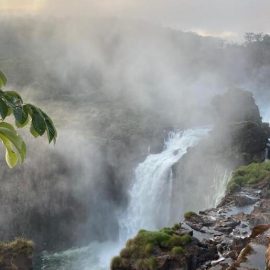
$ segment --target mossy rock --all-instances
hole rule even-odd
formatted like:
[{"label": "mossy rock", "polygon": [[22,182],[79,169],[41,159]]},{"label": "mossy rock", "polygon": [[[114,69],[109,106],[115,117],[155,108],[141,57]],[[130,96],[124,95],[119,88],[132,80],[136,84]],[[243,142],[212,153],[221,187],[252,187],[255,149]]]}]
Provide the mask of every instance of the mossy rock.
[{"label": "mossy rock", "polygon": [[177,247],[172,248],[171,253],[171,254],[175,256],[180,255],[184,253],[184,251],[183,247],[179,246]]},{"label": "mossy rock", "polygon": [[26,240],[22,238],[18,238],[14,241],[5,243],[4,242],[0,243],[0,254],[3,253],[8,252],[14,255],[25,255],[29,256],[32,255],[33,251],[34,245],[32,241]]},{"label": "mossy rock", "polygon": [[172,230],[176,231],[181,229],[181,224],[178,223],[176,224],[172,227]]},{"label": "mossy rock", "polygon": [[[120,252],[120,256],[113,258],[111,265],[112,270],[126,269],[130,269],[131,264],[134,268],[140,270],[152,270],[156,269],[157,265],[157,261],[156,256],[164,252],[168,253],[172,252],[176,255],[184,254],[185,250],[185,246],[189,244],[192,240],[192,237],[188,234],[181,234],[180,230],[182,226],[178,225],[171,228],[166,227],[158,231],[152,231],[140,230],[135,238],[128,240],[124,249]],[[177,247],[179,249],[173,249]]]},{"label": "mossy rock", "polygon": [[32,269],[32,258],[34,246],[32,241],[29,241],[22,238],[19,238],[15,240],[15,241],[7,243],[0,243],[0,269],[16,269],[27,270]]},{"label": "mossy rock", "polygon": [[232,193],[239,190],[241,187],[245,187],[252,186],[266,180],[270,182],[270,163],[268,160],[267,162],[259,163],[253,163],[249,165],[240,167],[233,173],[232,177],[227,186],[227,192]]},{"label": "mossy rock", "polygon": [[195,216],[197,216],[197,214],[195,212],[189,211],[185,213],[184,216],[185,219],[188,220]]},{"label": "mossy rock", "polygon": [[141,259],[137,260],[135,264],[135,268],[138,270],[156,270],[157,268],[157,261],[155,257],[149,257],[151,258]]},{"label": "mossy rock", "polygon": [[192,237],[190,235],[184,234],[186,235],[178,236],[176,235],[172,236],[168,242],[170,248],[172,248],[176,246],[184,246],[188,244],[192,241]]}]

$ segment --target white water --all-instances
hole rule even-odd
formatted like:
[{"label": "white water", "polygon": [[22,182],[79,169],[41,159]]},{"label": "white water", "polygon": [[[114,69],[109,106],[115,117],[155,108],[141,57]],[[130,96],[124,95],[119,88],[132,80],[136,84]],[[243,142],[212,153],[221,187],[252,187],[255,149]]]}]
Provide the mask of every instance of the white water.
[{"label": "white water", "polygon": [[207,135],[210,129],[194,129],[184,131],[170,132],[168,138],[165,142],[164,150],[158,154],[151,154],[136,168],[134,180],[129,193],[130,197],[129,205],[126,210],[119,219],[120,234],[118,242],[114,243],[110,242],[98,243],[93,243],[84,248],[69,250],[64,252],[51,255],[44,254],[41,270],[108,270],[110,261],[113,256],[117,255],[127,239],[134,236],[140,228],[153,230],[165,226],[169,225],[172,190],[173,185],[172,166],[187,152],[188,148],[196,145],[203,136]]},{"label": "white water", "polygon": [[209,193],[207,197],[206,196],[207,202],[207,209],[209,208],[216,207],[220,203],[226,192],[226,188],[228,183],[231,178],[232,172],[228,170],[220,169],[216,167],[215,170],[214,175],[213,182],[209,188]]},{"label": "white water", "polygon": [[170,204],[172,196],[173,179],[172,174],[172,166],[186,153],[188,148],[193,146],[198,143],[202,136],[204,136],[208,133],[208,129],[195,129],[181,132],[170,132],[167,140],[165,143],[164,151],[158,154],[150,154],[143,163],[139,164],[135,171],[135,181],[129,193],[130,195],[130,203],[126,211],[120,219],[120,239],[125,239],[136,234],[138,230],[142,229],[154,230],[168,225],[170,217]]}]

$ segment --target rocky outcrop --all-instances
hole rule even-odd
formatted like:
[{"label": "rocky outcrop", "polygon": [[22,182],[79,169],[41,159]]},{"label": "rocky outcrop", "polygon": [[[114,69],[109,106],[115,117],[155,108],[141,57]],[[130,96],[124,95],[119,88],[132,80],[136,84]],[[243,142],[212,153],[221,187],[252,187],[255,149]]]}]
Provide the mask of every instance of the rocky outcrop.
[{"label": "rocky outcrop", "polygon": [[[269,264],[270,211],[270,210],[270,162],[260,163],[241,167],[233,174],[230,185],[235,182],[240,182],[238,189],[231,190],[229,187],[226,195],[218,206],[218,207],[197,213],[188,211],[185,215],[185,220],[172,228],[164,228],[159,233],[167,233],[166,239],[175,238],[182,235],[190,235],[190,241],[183,243],[180,241],[173,245],[164,245],[163,238],[162,241],[153,241],[148,253],[142,252],[140,255],[132,249],[130,253],[125,252],[127,248],[132,247],[140,237],[140,233],[132,240],[128,241],[127,246],[112,263],[111,270],[177,270],[181,269],[194,270],[264,270]],[[150,258],[156,264],[144,264],[143,267],[137,265],[137,260],[148,262]],[[139,250],[145,250],[145,246],[141,245]],[[149,238],[144,243],[147,247]],[[148,235],[153,235],[153,232],[147,232]],[[180,252],[173,252],[177,250]]]},{"label": "rocky outcrop", "polygon": [[[270,133],[269,124],[263,123],[260,116],[259,110],[252,95],[248,92],[240,90],[234,90],[217,97],[213,101],[213,112],[214,124],[209,132],[209,135],[196,146],[189,149],[187,153],[174,167],[174,174],[175,178],[174,185],[174,205],[176,206],[172,211],[172,217],[180,215],[179,204],[184,209],[190,209],[198,211],[202,209],[216,206],[217,200],[211,200],[212,195],[218,193],[224,188],[223,186],[232,171],[240,165],[263,161],[265,157],[265,149]],[[192,193],[192,200],[189,198]]]},{"label": "rocky outcrop", "polygon": [[32,264],[33,244],[31,241],[29,241],[22,239],[18,239],[14,241],[9,243],[0,243],[0,269],[3,270],[32,270],[33,268]]}]

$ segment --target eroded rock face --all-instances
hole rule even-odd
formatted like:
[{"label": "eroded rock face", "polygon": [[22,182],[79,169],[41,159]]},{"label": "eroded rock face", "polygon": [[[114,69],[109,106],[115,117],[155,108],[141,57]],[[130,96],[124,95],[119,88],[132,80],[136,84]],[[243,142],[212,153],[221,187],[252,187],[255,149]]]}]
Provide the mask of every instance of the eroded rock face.
[{"label": "eroded rock face", "polygon": [[258,106],[256,104],[252,93],[238,89],[232,89],[225,93],[226,94],[216,96],[212,101],[213,106],[215,113],[215,120],[224,124],[228,124],[233,123],[242,122],[242,121],[259,123],[261,122],[261,118]]}]

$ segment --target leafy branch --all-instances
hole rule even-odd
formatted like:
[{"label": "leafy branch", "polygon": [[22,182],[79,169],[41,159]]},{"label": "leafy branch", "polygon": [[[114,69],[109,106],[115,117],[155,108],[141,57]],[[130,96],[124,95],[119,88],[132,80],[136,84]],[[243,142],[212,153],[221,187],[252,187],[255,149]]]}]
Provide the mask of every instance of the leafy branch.
[{"label": "leafy branch", "polygon": [[13,91],[3,91],[2,89],[7,83],[7,79],[3,72],[0,71],[0,140],[3,144],[6,149],[6,154],[5,156],[7,164],[11,168],[15,167],[18,163],[22,163],[26,156],[26,145],[21,136],[17,132],[16,128],[12,125],[4,121],[8,116],[13,115],[15,120],[15,125],[17,128],[21,128],[25,127],[30,122],[30,130],[31,134],[35,137],[42,136],[46,133],[48,138],[49,143],[56,142],[57,132],[53,123],[50,117],[43,111],[39,108],[31,104],[25,104],[21,96],[17,92]]}]

